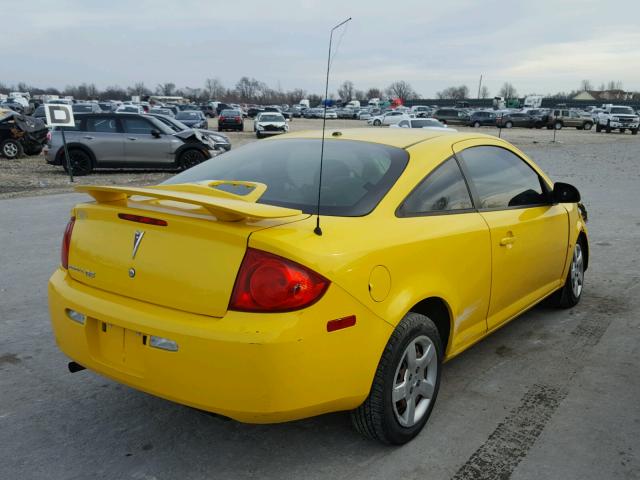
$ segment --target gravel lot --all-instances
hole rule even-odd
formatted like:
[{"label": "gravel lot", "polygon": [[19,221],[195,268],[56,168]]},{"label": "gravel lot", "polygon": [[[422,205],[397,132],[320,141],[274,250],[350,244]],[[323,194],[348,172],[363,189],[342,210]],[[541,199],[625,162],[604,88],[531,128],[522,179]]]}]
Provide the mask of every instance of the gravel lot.
[{"label": "gravel lot", "polygon": [[[74,190],[62,168],[48,165],[42,156],[35,156],[10,161],[0,157],[0,199],[7,198],[70,192]],[[551,145],[555,148],[572,145],[623,143],[631,148],[638,148],[638,137],[628,134],[597,134],[593,131],[580,131],[573,129],[564,129],[558,132],[556,138],[557,144],[549,144],[553,139],[553,131],[546,130],[514,129],[503,129],[502,136],[516,145],[523,148],[533,145]],[[175,173],[161,170],[103,170],[84,177],[76,177],[76,184],[133,185],[152,185],[162,181]],[[233,148],[257,140],[253,131],[253,121],[249,119],[245,121],[245,132],[227,132],[231,140]],[[292,131],[312,129],[321,129],[322,121],[318,119],[294,119],[290,124]],[[366,127],[366,121],[350,120],[327,120],[328,129]],[[477,129],[483,133],[498,135],[498,129],[487,127]],[[217,129],[215,120],[209,120],[210,128]],[[461,131],[473,131],[473,128],[454,127]],[[585,150],[585,155],[591,154]]]},{"label": "gravel lot", "polygon": [[[639,137],[561,130],[557,143],[550,143],[553,131],[510,130],[502,132],[540,164],[554,179],[577,185],[589,212],[591,259],[581,303],[571,311],[536,307],[445,365],[438,401],[425,431],[403,448],[388,448],[365,440],[351,430],[347,414],[339,413],[278,425],[246,425],[212,416],[122,386],[88,371],[72,374],[66,372],[67,359],[56,347],[49,324],[46,287],[48,278],[59,262],[59,245],[71,205],[87,198],[79,193],[0,200],[0,368],[0,479],[122,479],[143,480],[186,479],[380,479],[478,480],[487,479],[538,480],[542,479],[587,480],[640,479],[640,387],[637,362],[640,357],[640,208],[636,199],[640,190]],[[24,195],[67,191],[64,175],[34,159],[18,162],[34,166],[30,173],[40,181],[58,182],[59,188],[29,187],[24,174],[7,175],[7,162],[1,162],[3,188],[10,177],[26,190],[4,193]],[[113,183],[131,180],[132,173],[100,173],[82,181]],[[153,172],[133,178],[138,183],[156,182],[168,174]],[[234,146],[255,139],[250,133],[232,135]],[[316,127],[319,122],[294,120],[293,128]],[[354,122],[333,121],[330,126],[351,126]]]}]

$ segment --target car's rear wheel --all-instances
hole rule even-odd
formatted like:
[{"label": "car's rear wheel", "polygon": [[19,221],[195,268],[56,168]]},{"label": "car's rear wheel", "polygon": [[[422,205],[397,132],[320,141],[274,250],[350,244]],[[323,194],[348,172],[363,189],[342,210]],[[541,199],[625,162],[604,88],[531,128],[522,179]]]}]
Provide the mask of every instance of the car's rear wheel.
[{"label": "car's rear wheel", "polygon": [[622,128],[619,129],[620,133],[625,133],[626,129]]},{"label": "car's rear wheel", "polygon": [[506,122],[505,127],[508,128],[508,129],[513,127],[513,123],[511,121],[507,121],[509,122]]},{"label": "car's rear wheel", "polygon": [[631,129],[631,133],[632,135],[636,135],[638,134],[638,130],[640,129],[636,128],[635,129]]},{"label": "car's rear wheel", "polygon": [[256,132],[256,136],[259,140],[260,139],[264,136],[259,132]]},{"label": "car's rear wheel", "polygon": [[374,120],[373,125],[375,126],[379,126],[381,125],[381,121],[379,120]]},{"label": "car's rear wheel", "polygon": [[598,124],[600,123],[596,124],[596,132],[599,133],[602,131],[602,128],[600,124]]},{"label": "car's rear wheel", "polygon": [[206,157],[201,151],[194,149],[190,149],[183,152],[180,156],[178,161],[178,165],[180,169],[185,170],[199,164],[204,161]]},{"label": "car's rear wheel", "polygon": [[16,140],[12,139],[5,139],[0,145],[0,154],[8,159],[15,159],[20,157],[24,154],[23,148],[20,142]]},{"label": "car's rear wheel", "polygon": [[557,122],[554,124],[554,128],[557,130],[559,130],[563,128],[563,126],[562,122]]},{"label": "car's rear wheel", "polygon": [[353,425],[363,435],[383,443],[399,445],[409,441],[419,434],[429,418],[436,399],[439,387],[443,354],[439,333],[433,322],[427,316],[410,312],[399,323],[388,342],[380,360],[369,395],[363,404],[351,413]]},{"label": "car's rear wheel", "polygon": [[584,130],[591,130],[593,125],[591,122],[586,122],[583,126]]},{"label": "car's rear wheel", "polygon": [[480,122],[476,121],[475,121],[473,125],[475,128],[479,128],[481,126]]},{"label": "car's rear wheel", "polygon": [[[90,174],[93,170],[93,163],[90,155],[84,151],[76,148],[77,149],[70,149],[69,152],[72,174],[75,176],[84,176]],[[65,171],[68,172],[67,161],[63,153],[62,158],[62,164]]]},{"label": "car's rear wheel", "polygon": [[584,282],[585,246],[579,239],[575,246],[569,271],[563,288],[555,292],[550,298],[553,305],[562,308],[570,308],[578,304],[582,294]]}]

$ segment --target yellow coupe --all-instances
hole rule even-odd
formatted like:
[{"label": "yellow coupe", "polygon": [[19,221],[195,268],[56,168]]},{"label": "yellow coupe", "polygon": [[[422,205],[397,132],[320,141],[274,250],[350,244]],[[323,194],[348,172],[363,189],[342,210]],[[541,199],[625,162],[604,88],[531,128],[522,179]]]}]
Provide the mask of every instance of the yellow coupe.
[{"label": "yellow coupe", "polygon": [[[179,174],[160,185],[147,188],[79,186],[95,200],[74,206],[63,240],[61,264],[49,281],[49,305],[55,337],[72,370],[87,368],[144,392],[246,422],[263,423],[287,421],[335,411],[352,410],[353,425],[365,435],[390,444],[404,444],[419,433],[429,417],[438,393],[442,364],[545,298],[564,308],[579,302],[589,253],[584,213],[576,187],[551,181],[527,156],[507,142],[487,135],[398,129],[354,129],[327,132],[320,193],[321,132],[294,133],[240,147]],[[320,230],[315,231],[319,198]]]}]

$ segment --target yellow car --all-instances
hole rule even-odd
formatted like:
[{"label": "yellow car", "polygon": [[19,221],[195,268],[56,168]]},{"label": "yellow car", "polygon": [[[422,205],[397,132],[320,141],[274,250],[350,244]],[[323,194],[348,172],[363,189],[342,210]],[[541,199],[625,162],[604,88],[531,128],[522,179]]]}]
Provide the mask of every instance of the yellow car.
[{"label": "yellow car", "polygon": [[63,240],[61,264],[49,281],[49,305],[56,341],[70,359],[72,371],[86,368],[145,392],[244,422],[264,423],[288,421],[335,411],[351,410],[354,426],[365,435],[390,444],[404,444],[420,432],[432,411],[440,383],[441,365],[545,298],[567,308],[579,302],[589,253],[586,228],[578,191],[568,184],[553,183],[527,156],[507,142],[487,135],[398,129],[356,129],[326,132],[320,190],[321,132],[294,133],[241,147],[181,173],[161,185],[144,188],[95,186],[77,187],[95,200],[74,206]]}]

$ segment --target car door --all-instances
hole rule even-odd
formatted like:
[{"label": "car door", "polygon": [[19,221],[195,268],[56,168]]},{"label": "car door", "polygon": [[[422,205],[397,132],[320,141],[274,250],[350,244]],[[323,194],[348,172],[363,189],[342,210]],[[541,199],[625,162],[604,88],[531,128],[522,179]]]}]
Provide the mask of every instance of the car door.
[{"label": "car door", "polygon": [[170,134],[161,133],[158,137],[151,133],[159,128],[149,121],[149,120],[136,115],[131,116],[122,116],[121,120],[124,132],[124,150],[125,160],[127,164],[143,165],[159,165],[171,163],[175,161],[173,152],[181,142],[174,136]]},{"label": "car door", "polygon": [[93,151],[98,165],[115,164],[120,164],[124,159],[124,144],[123,135],[117,119],[114,115],[95,115],[87,118],[86,123],[86,130],[83,136],[83,142]]},{"label": "car door", "polygon": [[562,284],[562,276],[569,245],[568,213],[562,205],[550,203],[550,186],[528,162],[503,144],[490,141],[466,141],[455,144],[454,149],[473,193],[475,205],[490,229],[492,257],[492,289],[487,321],[489,330],[510,319],[551,292]]}]

